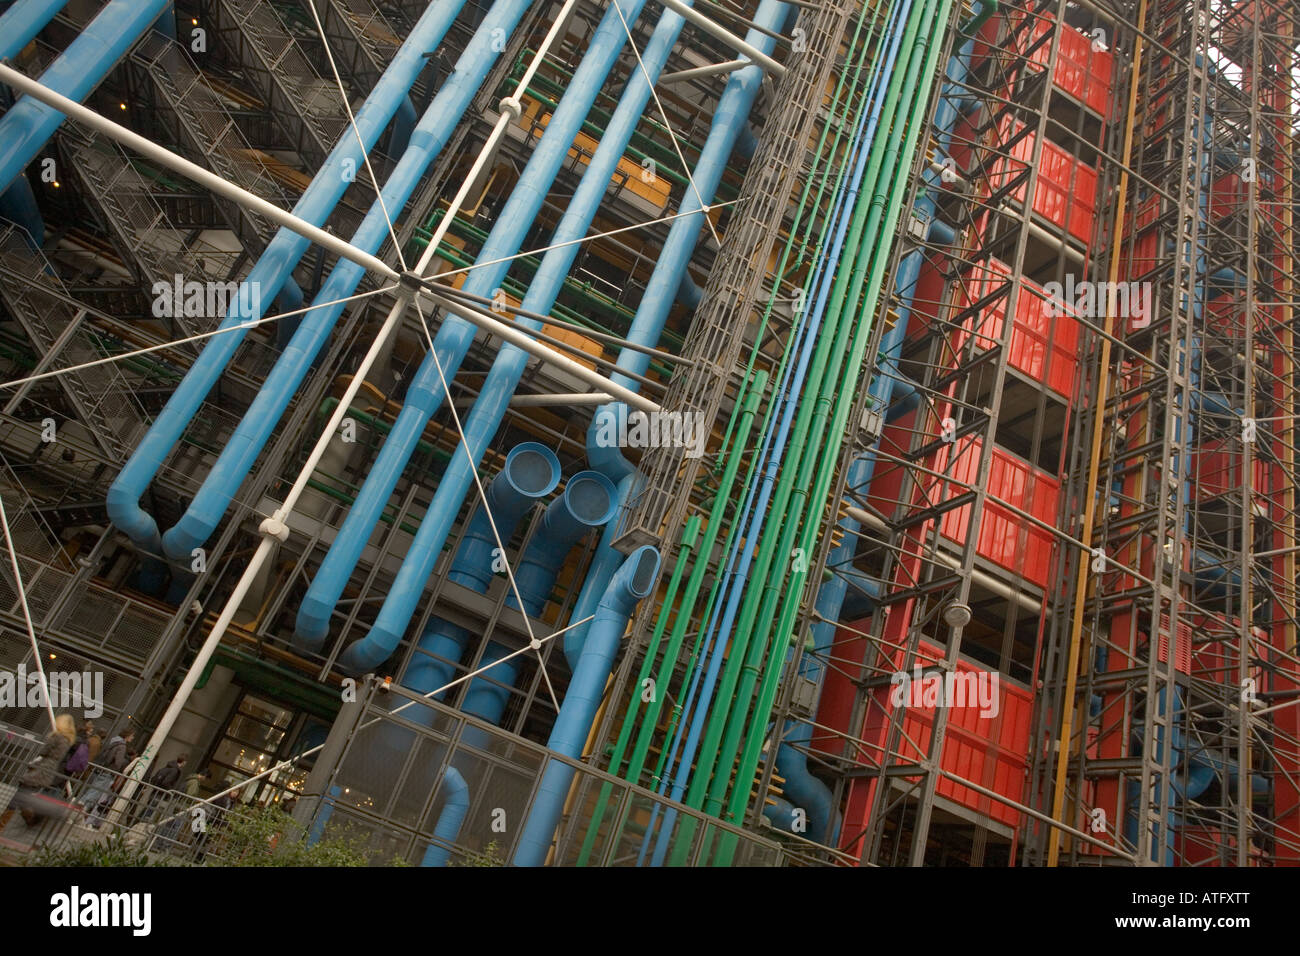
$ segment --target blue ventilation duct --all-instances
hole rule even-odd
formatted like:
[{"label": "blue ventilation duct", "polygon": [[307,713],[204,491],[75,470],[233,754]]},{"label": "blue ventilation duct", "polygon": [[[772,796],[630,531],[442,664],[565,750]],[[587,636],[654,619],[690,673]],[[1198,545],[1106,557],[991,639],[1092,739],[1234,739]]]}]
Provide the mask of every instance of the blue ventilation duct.
[{"label": "blue ventilation duct", "polygon": [[[497,545],[488,516],[495,525],[503,545],[508,543],[520,521],[542,499],[555,490],[561,475],[559,461],[550,449],[538,443],[528,442],[516,446],[507,456],[503,469],[486,488],[487,508],[477,508],[467,526],[448,573],[449,581],[485,594],[493,577]],[[472,632],[439,618],[433,618],[418,645],[443,661],[417,652],[408,663],[402,683],[417,693],[427,694],[449,682]],[[360,663],[353,652],[359,644],[354,644],[340,657],[339,668],[359,672],[376,665]],[[428,712],[417,708],[417,713]]]},{"label": "blue ventilation duct", "polygon": [[[551,503],[517,565],[514,575],[522,606],[512,592],[505,603],[531,617],[539,616],[554,589],[556,579],[570,550],[591,530],[609,522],[616,510],[616,488],[606,477],[595,471],[582,471],[569,478],[563,494]],[[495,664],[487,674],[470,682],[461,710],[491,723],[499,723],[524,660],[520,655],[499,664],[510,652],[505,646],[491,640],[483,652],[480,668]],[[421,694],[427,691],[411,687]]]},{"label": "blue ventilation duct", "polygon": [[[445,316],[434,340],[434,355],[426,356],[409,387],[397,419],[366,480],[301,603],[295,626],[300,645],[319,648],[328,634],[330,617],[426,424],[443,402],[443,376],[450,384],[474,339],[476,326],[451,314]],[[629,0],[625,6],[610,5],[593,35],[589,47],[484,244],[463,288],[469,293],[490,296],[504,278],[555,179],[586,116],[626,44],[627,30],[637,19],[646,0]]]},{"label": "blue ventilation duct", "polygon": [[450,847],[457,839],[466,816],[470,808],[469,787],[460,772],[453,767],[447,767],[444,773],[442,785],[444,796],[444,803],[434,830],[434,836],[439,842],[430,843],[422,862],[422,867],[441,867],[447,864],[451,851]]},{"label": "blue ventilation duct", "polygon": [[[475,463],[480,460],[501,423],[530,356],[518,347],[503,344],[463,427],[471,456],[457,454],[440,479],[433,501],[368,636],[351,650],[360,667],[370,666],[387,657],[402,638],[472,479],[471,455]],[[577,241],[586,235],[649,100],[652,90],[645,76],[658,77],[685,21],[672,11],[665,13],[641,55],[643,68],[633,72],[597,148],[548,243],[552,248],[544,255],[521,306],[525,311],[546,314],[553,306],[581,246]],[[542,322],[520,317],[514,324],[540,330]]]},{"label": "blue ventilation duct", "polygon": [[[82,102],[170,4],[167,0],[113,0],[41,75],[40,84],[78,102]],[[6,189],[39,152],[66,118],[61,112],[28,96],[23,96],[0,120],[0,190]]]},{"label": "blue ventilation duct", "polygon": [[[660,563],[659,551],[652,546],[642,546],[631,553],[611,580],[597,607],[563,702],[548,741],[548,749],[572,759],[579,759],[598,710],[621,642],[636,604],[651,593],[657,579]],[[575,772],[574,768],[559,760],[551,760],[544,771],[513,860],[515,866],[541,866],[545,861]]]},{"label": "blue ventilation duct", "polygon": [[8,60],[18,55],[55,17],[67,4],[68,0],[17,0],[0,18],[0,60]]},{"label": "blue ventilation duct", "polygon": [[[182,518],[162,538],[167,555],[182,558],[209,539],[330,335],[365,273],[364,267],[341,258],[313,300],[318,304],[305,314],[296,330]],[[375,254],[389,235],[388,217],[396,217],[408,201],[416,185],[443,148],[496,59],[497,38],[514,30],[529,0],[497,0],[411,136],[409,147],[387,180],[379,201],[375,201],[351,240],[353,246]],[[376,665],[386,654],[374,660]]]},{"label": "blue ventilation duct", "polygon": [[[364,168],[364,157],[374,145],[424,66],[426,53],[440,42],[462,5],[463,0],[429,5],[354,118],[358,130],[345,129],[327,160],[293,209],[296,216],[319,227],[341,199],[352,177],[344,172]],[[107,501],[110,518],[139,546],[158,553],[163,548],[156,521],[139,506],[139,500],[237,350],[247,331],[242,329],[211,338],[110,488]],[[263,307],[275,296],[307,249],[310,241],[289,229],[279,230],[240,287],[260,290],[261,295],[239,295],[237,306],[229,310],[220,328],[232,328],[262,317]],[[170,541],[172,556],[188,557],[183,530]]]}]

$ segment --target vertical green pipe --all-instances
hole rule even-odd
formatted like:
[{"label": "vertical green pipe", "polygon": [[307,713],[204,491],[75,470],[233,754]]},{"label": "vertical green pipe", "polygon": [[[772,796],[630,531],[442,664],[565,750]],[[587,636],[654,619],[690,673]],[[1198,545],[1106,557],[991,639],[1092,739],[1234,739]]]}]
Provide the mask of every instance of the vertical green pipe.
[{"label": "vertical green pipe", "polygon": [[[732,647],[709,719],[695,772],[685,799],[687,806],[699,807],[708,787],[709,798],[703,809],[715,815],[721,807],[721,796],[726,791],[759,664],[766,649],[766,629],[758,622],[771,620],[760,616],[762,590],[747,589],[735,629]],[[896,135],[896,121],[901,118],[900,100],[913,92],[924,36],[921,29],[933,12],[935,0],[926,0],[910,10],[902,42],[902,58],[890,78],[876,138],[872,141],[866,174],[855,206],[841,263],[851,261],[871,245],[864,245],[873,200],[889,179],[885,163]],[[823,392],[837,384],[831,370],[840,358],[851,323],[844,307],[851,276],[849,269],[838,269],[807,383],[807,393]],[[770,514],[776,521],[788,516],[795,469],[800,460],[816,458],[807,454],[814,404],[803,400],[800,407]],[[788,537],[765,530],[751,581],[767,581],[778,554],[788,553],[777,544]],[[856,268],[851,279],[860,279]],[[779,572],[784,576],[785,562]]]},{"label": "vertical green pipe", "polygon": [[[785,655],[793,633],[793,625],[801,597],[800,589],[789,587],[785,595],[775,633],[777,637],[763,682],[737,773],[737,781],[727,808],[727,817],[733,819],[744,812],[764,740],[769,717],[784,668]],[[940,0],[938,16],[934,19],[925,54],[922,89],[917,93],[904,142],[897,158],[899,170],[910,170],[926,118],[944,31],[951,14],[953,0]],[[817,472],[814,479],[808,467],[801,468],[801,484],[812,477],[814,488],[808,503],[818,502],[817,513],[823,511],[853,397],[852,388],[840,391],[827,432],[829,444],[826,454],[815,456]],[[871,269],[861,314],[870,318],[854,341],[847,367],[849,379],[856,380],[868,343],[870,327],[879,301],[889,257],[889,243],[881,242],[871,254]],[[897,230],[904,190],[894,189],[872,198],[872,209],[877,225],[883,220],[882,236],[893,236]],[[810,548],[820,528],[820,521],[805,520],[799,543]],[[734,849],[734,840],[724,838],[725,852],[719,854],[719,863],[727,864]],[[819,414],[824,414],[830,403],[825,399],[819,403]],[[773,592],[780,596],[780,586]]]}]

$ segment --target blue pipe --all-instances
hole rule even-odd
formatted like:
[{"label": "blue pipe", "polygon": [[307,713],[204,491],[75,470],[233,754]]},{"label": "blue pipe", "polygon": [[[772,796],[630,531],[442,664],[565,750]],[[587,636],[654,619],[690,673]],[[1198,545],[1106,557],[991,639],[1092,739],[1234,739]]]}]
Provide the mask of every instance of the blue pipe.
[{"label": "blue pipe", "polygon": [[[664,774],[657,787],[661,794],[668,786],[668,773],[676,762],[677,769],[672,781],[671,800],[682,799],[706,719],[728,641],[718,638],[731,632],[755,551],[741,546],[741,542],[758,540],[804,382],[851,219],[849,212],[854,206],[883,109],[884,79],[892,72],[901,41],[910,0],[891,12],[890,42],[886,55],[874,64],[867,97],[872,106],[860,117],[850,148],[849,157],[856,155],[848,181],[838,192],[832,218],[836,225],[830,248],[822,250],[809,286],[814,290],[812,305],[793,345],[798,349],[796,362],[788,363],[774,399],[782,407],[779,422],[769,421],[758,461],[767,461],[759,482],[750,485],[738,520],[743,529],[736,535],[726,564],[724,593],[728,596],[724,610],[720,594],[709,620],[703,646],[711,649],[706,670],[695,668],[685,706],[691,708],[699,691],[700,706],[696,707],[684,738],[685,722],[680,723],[674,736]],[[661,837],[657,842],[652,865],[661,866],[670,841]],[[669,809],[661,832],[666,836],[673,833],[676,811]],[[653,818],[637,862],[643,862],[654,827]]]},{"label": "blue pipe", "polygon": [[28,246],[34,250],[42,249],[45,235],[45,224],[30,182],[25,176],[19,176],[0,196],[0,217],[16,223],[23,228]]},{"label": "blue pipe", "polygon": [[[503,419],[530,355],[509,343],[501,347],[464,427],[469,455],[455,455],[439,481],[437,491],[385,601],[367,637],[349,650],[360,667],[369,667],[386,658],[401,640],[473,478],[473,466],[480,460]],[[685,22],[677,13],[666,11],[641,55],[643,69],[634,70],[596,151],[549,242],[552,247],[543,258],[522,303],[522,309],[543,315],[551,310],[581,246],[575,241],[585,237],[652,93],[646,75],[658,77]],[[539,330],[543,323],[520,317],[515,324]]]},{"label": "blue pipe", "polygon": [[[554,752],[576,760],[580,758],[598,710],[621,642],[636,604],[652,592],[660,567],[660,555],[655,547],[646,545],[632,552],[612,579],[597,608],[547,745]],[[515,866],[540,866],[544,863],[576,769],[561,761],[551,760],[544,771],[513,860]]]},{"label": "blue pipe", "polygon": [[[605,476],[593,471],[582,471],[569,478],[563,495],[551,503],[517,566],[514,575],[522,606],[512,592],[506,604],[534,618],[540,614],[551,594],[557,577],[571,548],[591,530],[610,521],[616,510],[615,487]],[[503,645],[491,640],[483,652],[480,667],[494,665],[488,676],[476,678],[471,682],[462,705],[462,711],[492,723],[500,721],[510,697],[510,691],[523,665],[522,656],[500,663],[511,652]],[[425,693],[430,689],[412,687],[416,692]]]},{"label": "blue pipe", "polygon": [[421,865],[425,867],[442,867],[447,865],[452,846],[458,838],[461,828],[470,808],[469,789],[468,785],[458,770],[449,766],[443,774],[444,804],[433,833],[437,841],[429,844]]},{"label": "blue pipe", "polygon": [[388,150],[389,156],[400,156],[404,155],[409,145],[412,133],[417,124],[419,116],[409,93],[400,103],[393,121]]},{"label": "blue pipe", "polygon": [[18,55],[55,17],[69,0],[17,0],[0,18],[0,60],[8,60]]},{"label": "blue pipe", "polygon": [[[369,152],[423,68],[426,51],[439,43],[465,0],[429,5],[356,115],[356,130],[345,129],[327,160],[295,206],[294,214],[320,227],[341,198],[348,185],[345,169],[362,170],[365,154]],[[108,491],[109,517],[138,545],[157,552],[162,546],[156,521],[139,506],[139,500],[244,338],[246,328],[212,337]],[[237,304],[227,312],[220,328],[233,328],[260,317],[309,246],[309,241],[289,229],[280,229],[240,287],[242,291],[251,287],[262,295],[239,295]],[[190,551],[181,547],[186,541],[183,531],[169,541],[171,557],[187,558]]]},{"label": "blue pipe", "polygon": [[[77,102],[83,101],[167,7],[169,0],[113,0],[39,77],[41,84]],[[5,190],[44,146],[67,117],[50,106],[25,95],[0,119],[0,191]]]},{"label": "blue pipe", "polygon": [[[809,772],[807,754],[798,748],[810,745],[813,727],[805,722],[789,721],[777,751],[776,770],[785,780],[784,793],[807,813],[808,835],[817,840],[836,841],[838,826],[830,830],[835,812],[829,787]],[[869,387],[873,407],[899,414],[909,402],[895,402],[895,389],[919,398],[915,388],[904,382],[899,363],[914,304],[915,291],[925,256],[919,248],[904,255],[894,282],[899,314],[894,325],[883,334],[877,362],[878,372]],[[812,626],[812,646],[800,659],[799,674],[817,684],[816,699],[820,698],[825,669],[820,659],[830,652],[836,632],[832,621],[839,620],[849,588],[848,572],[837,572],[819,591],[816,607],[823,620]],[[936,109],[934,124],[938,134],[936,156],[948,156],[955,124],[961,108],[962,86],[968,73],[975,40],[967,39],[946,65],[947,82]],[[933,242],[951,244],[956,238],[953,230],[936,217],[935,191],[938,187],[939,176],[928,168],[923,175],[925,187],[915,204],[914,213]],[[842,544],[831,553],[830,566],[852,568],[860,523],[846,516],[840,523],[843,533]],[[870,450],[852,464],[846,483],[854,493],[870,485],[877,456]],[[792,815],[769,817],[776,826],[789,830]]]},{"label": "blue pipe", "polygon": [[[340,259],[313,301],[317,304],[304,317],[181,519],[162,538],[167,554],[184,557],[210,537],[330,335],[365,273],[365,267]],[[495,38],[513,31],[528,4],[528,0],[496,0],[412,135],[410,145],[388,179],[382,193],[382,203],[377,198],[351,240],[353,245],[375,254],[389,234],[385,209],[395,218],[408,201],[416,185],[443,148],[497,57]]]},{"label": "blue pipe", "polygon": [[[451,314],[445,316],[434,341],[434,355],[427,355],[409,386],[404,405],[364,484],[301,603],[295,629],[303,645],[320,646],[328,634],[330,616],[426,424],[443,402],[442,376],[450,383],[473,342],[477,326]],[[610,4],[592,38],[588,49],[481,250],[463,288],[472,294],[491,295],[511,267],[509,257],[518,251],[563,163],[583,122],[627,41],[623,18],[631,25],[638,19],[645,0],[631,0],[622,6]]]},{"label": "blue pipe", "polygon": [[[542,499],[554,490],[561,476],[559,460],[550,449],[538,443],[526,441],[510,451],[501,471],[486,489],[487,507],[476,509],[467,527],[448,572],[449,581],[485,594],[493,577],[497,546],[489,516],[504,544],[508,543],[520,521]],[[437,660],[425,654],[413,655],[401,682],[422,695],[450,683],[470,632],[441,618],[433,618],[420,641],[420,647],[446,660]],[[359,673],[376,665],[364,663],[355,653],[358,642],[350,646],[339,659],[340,668]]]},{"label": "blue pipe", "polygon": [[[730,74],[713,118],[711,128],[692,176],[698,189],[686,189],[681,204],[681,212],[695,212],[711,202],[727,162],[745,128],[763,76],[758,67],[745,67]],[[652,346],[658,343],[669,313],[680,290],[704,225],[692,214],[675,219],[626,338],[635,344]],[[620,484],[620,505],[633,488],[633,470],[618,448],[602,447],[597,438],[610,418],[626,416],[627,406],[617,402],[597,409],[587,435],[588,463]],[[592,614],[623,557],[610,547],[617,530],[612,526],[607,528],[584,582],[571,617],[578,621]],[[762,0],[754,20],[767,29],[779,29],[793,8],[773,0]],[[648,368],[649,355],[624,348],[617,360],[618,368],[641,374]],[[578,657],[588,629],[584,624],[566,633],[564,651],[571,664]],[[775,45],[771,37],[751,29],[745,40],[767,54]],[[631,389],[639,389],[637,381],[615,373],[610,378]]]}]

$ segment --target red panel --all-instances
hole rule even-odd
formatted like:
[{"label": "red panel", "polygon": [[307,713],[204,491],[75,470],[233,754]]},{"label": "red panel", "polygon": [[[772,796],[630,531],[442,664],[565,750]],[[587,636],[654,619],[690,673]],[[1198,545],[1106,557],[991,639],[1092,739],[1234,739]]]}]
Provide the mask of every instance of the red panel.
[{"label": "red panel", "polygon": [[[1064,227],[1069,234],[1086,243],[1091,241],[1096,211],[1097,174],[1094,169],[1076,160],[1060,147],[1050,141],[1044,143],[1032,211],[1045,219]],[[1019,176],[1032,161],[1035,136],[1029,135],[1021,138],[1010,149],[1010,159],[1002,159],[994,165],[990,173],[990,185],[995,191]],[[1007,118],[1001,126],[1001,141],[1008,142],[1024,125]],[[1016,201],[1024,201],[1025,184],[1012,191]]]},{"label": "red panel", "polygon": [[[978,706],[962,706],[949,708],[940,765],[944,770],[1019,802],[1023,802],[1030,727],[1032,719],[1032,699],[1028,691],[999,678],[997,691],[998,703],[996,713],[984,716]],[[1012,807],[947,778],[939,778],[936,791],[944,797],[1012,827],[1019,823],[1019,812]],[[922,757],[931,740],[935,708],[909,706],[904,717],[897,762],[914,762]],[[886,743],[886,712],[894,710],[886,692],[879,699],[881,707],[873,707],[876,736],[881,744]],[[959,674],[986,672],[984,668],[960,658],[956,665]],[[922,641],[922,658],[935,659],[942,657],[942,650]],[[864,739],[870,740],[873,735],[864,733]]]},{"label": "red panel", "polygon": [[[1113,54],[1108,50],[1092,50],[1092,38],[1067,25],[1060,32],[1055,66],[1052,77],[1056,87],[1102,117],[1107,117],[1111,99],[1112,86]],[[983,25],[976,38],[971,63],[977,67],[1001,46],[995,41],[1002,17],[993,17]],[[1044,18],[1019,40],[1019,50],[1026,50],[1051,29],[1051,20]],[[1031,55],[1030,62],[1040,68],[1047,63],[1051,48],[1050,39]],[[1012,24],[1010,29],[1014,31],[1025,14],[1021,11],[1012,11],[1007,15]],[[1007,43],[1017,42],[1008,38]]]},{"label": "red panel", "polygon": [[[1010,344],[1008,359],[1011,365],[1068,400],[1072,397],[1075,381],[1079,328],[1077,322],[1060,302],[1052,302],[1048,309],[1049,298],[1038,284],[1024,280],[1017,297],[1016,316]],[[954,297],[956,308],[961,309],[989,294],[1003,284],[1010,275],[1010,268],[998,260],[990,260],[984,268],[967,272]],[[976,348],[991,347],[1002,335],[1002,321],[1005,315],[1005,297],[988,306],[973,328]],[[954,349],[960,349],[968,335],[964,331],[954,334]]]},{"label": "red panel", "polygon": [[[1243,486],[1242,477],[1240,446],[1235,440],[1226,444],[1223,440],[1205,440],[1200,449],[1194,451],[1194,487],[1199,498],[1204,499],[1228,493],[1240,493]],[[1268,463],[1255,456],[1252,460],[1253,486],[1257,491],[1270,488]]]},{"label": "red panel", "polygon": [[1243,182],[1238,174],[1231,173],[1221,177],[1213,183],[1210,194],[1210,208],[1212,216],[1215,220],[1220,220],[1240,210],[1248,200],[1249,185]]},{"label": "red panel", "polygon": [[[1002,505],[988,500],[981,520],[977,550],[980,555],[1042,587],[1047,587],[1056,538],[1048,531],[1023,520]],[[988,488],[990,494],[1050,525],[1056,522],[1060,488],[1059,481],[995,446],[990,469]],[[951,476],[952,481],[974,485],[977,475],[981,444],[978,438],[968,435],[936,454],[935,468]],[[946,511],[940,521],[939,533],[957,543],[964,543],[969,532],[970,505]],[[964,489],[945,480],[933,479],[943,488],[930,490],[937,500],[947,500],[964,494]],[[951,469],[946,468],[948,453],[953,456]]]}]

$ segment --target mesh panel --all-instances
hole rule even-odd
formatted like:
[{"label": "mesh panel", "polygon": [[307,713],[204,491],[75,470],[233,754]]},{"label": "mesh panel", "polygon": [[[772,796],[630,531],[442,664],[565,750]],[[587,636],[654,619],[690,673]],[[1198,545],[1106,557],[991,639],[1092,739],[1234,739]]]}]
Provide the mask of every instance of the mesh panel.
[{"label": "mesh panel", "polygon": [[554,476],[552,466],[547,457],[535,451],[526,450],[517,454],[511,459],[510,476],[516,486],[525,493],[532,495],[542,494],[551,486]]}]

